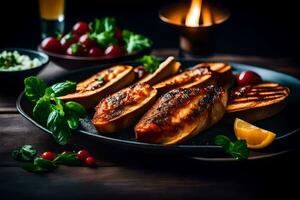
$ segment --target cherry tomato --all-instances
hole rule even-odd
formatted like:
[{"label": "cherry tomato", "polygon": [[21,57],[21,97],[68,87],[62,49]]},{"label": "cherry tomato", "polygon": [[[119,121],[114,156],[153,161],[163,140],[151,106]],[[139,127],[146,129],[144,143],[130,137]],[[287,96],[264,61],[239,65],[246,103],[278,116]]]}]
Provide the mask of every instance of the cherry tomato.
[{"label": "cherry tomato", "polygon": [[86,54],[86,49],[79,43],[75,43],[71,45],[70,46],[66,51],[66,54],[72,56],[85,56]]},{"label": "cherry tomato", "polygon": [[87,48],[89,48],[97,46],[97,43],[93,40],[90,38],[88,34],[85,34],[81,36],[79,40],[80,43]]},{"label": "cherry tomato", "polygon": [[55,158],[55,154],[53,152],[47,151],[48,152],[44,152],[41,157],[42,157],[42,159],[46,160],[50,160],[51,161]]},{"label": "cherry tomato", "polygon": [[67,34],[60,39],[60,43],[63,49],[66,50],[67,50],[68,47],[73,44],[77,42],[78,42],[79,38],[80,37],[76,34],[73,33],[69,33]]},{"label": "cherry tomato", "polygon": [[41,46],[44,50],[55,53],[60,53],[62,52],[62,48],[60,43],[56,38],[52,37],[47,37],[49,38],[46,38],[42,41]]},{"label": "cherry tomato", "polygon": [[242,73],[238,75],[237,83],[241,86],[254,84],[262,82],[262,78],[256,73],[252,71],[243,71]]},{"label": "cherry tomato", "polygon": [[78,160],[85,161],[88,156],[89,158],[90,154],[87,150],[83,149],[79,151],[78,152],[76,156]]},{"label": "cherry tomato", "polygon": [[111,57],[115,57],[122,56],[124,54],[124,50],[122,49],[123,48],[117,45],[112,45],[108,47],[107,47],[105,51],[105,55]]},{"label": "cherry tomato", "polygon": [[82,35],[90,31],[90,29],[87,23],[85,22],[77,22],[73,27],[73,32],[79,35]]},{"label": "cherry tomato", "polygon": [[89,49],[89,56],[92,57],[99,57],[104,55],[104,51],[100,48],[96,47],[93,47]]},{"label": "cherry tomato", "polygon": [[147,75],[148,74],[144,67],[142,66],[137,66],[139,67],[135,67],[134,70],[134,71],[137,75],[138,79],[140,79]]},{"label": "cherry tomato", "polygon": [[88,166],[95,166],[96,162],[96,159],[93,157],[90,156],[85,159],[85,164]]},{"label": "cherry tomato", "polygon": [[122,31],[121,29],[117,27],[115,30],[115,34],[114,35],[115,37],[119,42],[123,40]]}]

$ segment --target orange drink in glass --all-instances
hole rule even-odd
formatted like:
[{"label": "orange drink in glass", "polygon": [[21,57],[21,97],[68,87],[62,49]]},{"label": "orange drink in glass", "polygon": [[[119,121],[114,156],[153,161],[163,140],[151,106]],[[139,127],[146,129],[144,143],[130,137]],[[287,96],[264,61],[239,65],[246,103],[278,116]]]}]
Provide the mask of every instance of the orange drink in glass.
[{"label": "orange drink in glass", "polygon": [[65,0],[39,0],[39,8],[41,20],[42,35],[42,39],[43,38],[50,36],[54,36],[58,33],[62,33],[64,30],[64,18]]}]

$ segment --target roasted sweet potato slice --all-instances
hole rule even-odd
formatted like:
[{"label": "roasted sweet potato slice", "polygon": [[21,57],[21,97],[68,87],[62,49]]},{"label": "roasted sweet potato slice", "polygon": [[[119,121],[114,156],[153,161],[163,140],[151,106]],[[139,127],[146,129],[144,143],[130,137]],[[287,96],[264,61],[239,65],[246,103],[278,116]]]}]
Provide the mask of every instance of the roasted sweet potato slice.
[{"label": "roasted sweet potato slice", "polygon": [[172,56],[169,57],[159,65],[159,67],[154,73],[150,74],[147,75],[137,82],[143,83],[147,83],[151,85],[153,85],[160,82],[165,79],[177,74],[181,66],[181,63],[176,61],[174,57]]},{"label": "roasted sweet potato slice", "polygon": [[98,104],[101,99],[110,94],[117,91],[122,88],[125,87],[133,82],[135,78],[135,74],[132,66],[118,65],[101,71],[87,79],[77,84],[76,91],[77,92],[73,93],[58,98],[62,99],[64,101],[75,101],[81,104],[86,108],[91,108]]},{"label": "roasted sweet potato slice", "polygon": [[92,122],[96,128],[100,132],[107,133],[111,133],[116,132],[135,124],[140,117],[149,109],[154,102],[156,97],[157,91],[148,84],[144,83],[136,83],[113,94],[101,100],[101,101],[96,108],[96,112],[92,120]]},{"label": "roasted sweet potato slice", "polygon": [[157,84],[152,87],[156,88],[160,94],[162,94],[173,89],[178,88],[199,88],[204,87],[210,85],[219,85],[228,88],[233,82],[234,78],[232,72],[232,67],[224,63],[217,62],[213,63],[202,63],[197,65],[192,68],[185,71],[168,79]]},{"label": "roasted sweet potato slice", "polygon": [[290,92],[288,88],[278,84],[278,83],[265,82],[259,84],[240,87],[234,88],[231,92],[227,108],[227,112],[224,118],[225,121],[229,122],[233,122],[235,118],[239,118],[244,120],[248,122],[252,122],[270,117],[280,112],[285,106]]}]

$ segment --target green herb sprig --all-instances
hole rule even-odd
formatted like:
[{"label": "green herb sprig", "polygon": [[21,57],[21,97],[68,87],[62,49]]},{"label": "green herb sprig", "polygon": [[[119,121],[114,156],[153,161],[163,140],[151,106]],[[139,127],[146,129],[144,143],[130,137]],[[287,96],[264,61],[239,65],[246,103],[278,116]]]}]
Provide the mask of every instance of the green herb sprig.
[{"label": "green herb sprig", "polygon": [[140,64],[142,65],[147,72],[151,73],[155,72],[158,68],[160,64],[160,62],[155,56],[151,55],[144,55],[143,57],[139,59]]},{"label": "green herb sprig", "polygon": [[51,131],[52,135],[59,145],[64,145],[69,142],[71,135],[71,130],[76,128],[80,125],[79,118],[84,118],[86,114],[85,108],[81,104],[74,102],[70,101],[65,103],[58,98],[57,97],[65,95],[76,91],[76,82],[67,81],[55,84],[50,87],[47,87],[47,84],[42,80],[35,76],[31,76],[24,80],[25,86],[25,94],[29,101],[30,101],[35,105],[33,109],[33,117],[41,124],[47,127],[47,129]]},{"label": "green herb sprig", "polygon": [[249,150],[247,147],[246,141],[244,140],[238,140],[234,142],[233,142],[226,136],[222,135],[218,135],[215,139],[215,144],[218,145],[222,146],[227,153],[230,154],[233,158],[241,160],[247,159],[249,156]]},{"label": "green herb sprig", "polygon": [[25,145],[19,148],[18,148],[12,152],[12,156],[15,160],[20,161],[33,161],[32,163],[28,163],[24,164],[22,168],[27,171],[37,173],[42,173],[52,171],[57,168],[58,165],[76,166],[80,166],[84,163],[78,159],[75,152],[64,152],[60,154],[59,154],[52,160],[46,160],[40,157],[34,157],[37,155],[37,151],[30,145]]}]

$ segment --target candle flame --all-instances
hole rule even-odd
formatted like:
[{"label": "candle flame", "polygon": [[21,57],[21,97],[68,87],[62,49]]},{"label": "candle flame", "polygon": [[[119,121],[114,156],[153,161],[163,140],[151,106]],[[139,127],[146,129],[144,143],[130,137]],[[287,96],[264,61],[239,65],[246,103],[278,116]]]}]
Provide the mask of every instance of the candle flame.
[{"label": "candle flame", "polygon": [[191,6],[187,14],[185,24],[188,26],[195,27],[199,26],[200,18],[201,14],[202,0],[192,0]]}]

